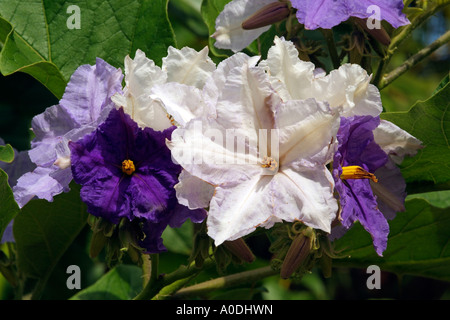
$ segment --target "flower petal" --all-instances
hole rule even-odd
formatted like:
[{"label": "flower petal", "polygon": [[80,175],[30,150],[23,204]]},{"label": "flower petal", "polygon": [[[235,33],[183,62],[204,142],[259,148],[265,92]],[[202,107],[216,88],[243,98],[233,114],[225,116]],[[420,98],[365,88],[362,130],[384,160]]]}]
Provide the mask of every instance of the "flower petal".
[{"label": "flower petal", "polygon": [[263,61],[258,65],[267,69],[271,77],[273,77],[272,84],[284,101],[291,99],[303,99],[309,96],[309,92],[311,88],[312,81],[314,77],[314,71],[315,67],[313,63],[303,61],[298,58],[298,52],[294,45],[291,41],[287,41],[283,38],[275,37],[273,46],[269,49],[266,60]]},{"label": "flower petal", "polygon": [[333,110],[341,106],[342,110],[341,115],[345,117],[356,115],[365,115],[378,116],[382,110],[382,105],[379,91],[374,85],[370,84],[371,78],[363,68],[355,64],[344,64],[336,70],[331,71],[328,76],[316,78],[313,83],[313,87],[309,96],[328,102]]},{"label": "flower petal", "polygon": [[234,0],[225,5],[224,10],[219,15],[216,20],[216,30],[212,37],[216,39],[215,46],[222,49],[230,49],[235,52],[240,51],[249,45],[263,33],[269,29],[271,25],[253,30],[244,30],[241,25],[249,17],[264,6],[273,2],[273,0],[260,0],[256,1],[242,0]]},{"label": "flower petal", "polygon": [[373,14],[369,7],[374,5],[379,8],[382,20],[386,20],[395,28],[410,23],[402,11],[404,3],[400,0],[379,0],[375,1],[365,0],[358,1],[350,0],[337,1],[333,0],[324,0],[320,1],[312,0],[291,0],[292,6],[297,9],[297,17],[300,23],[304,24],[306,29],[315,29],[319,28],[330,29],[351,17],[370,18]]},{"label": "flower petal", "polygon": [[162,70],[167,73],[167,82],[176,82],[196,87],[196,88],[201,89],[209,78],[216,67],[214,63],[208,55],[208,47],[203,48],[201,51],[197,52],[196,50],[186,47],[179,50],[172,47],[168,47],[168,56],[163,58],[162,66]]},{"label": "flower petal", "polygon": [[279,128],[280,148],[280,162],[281,170],[283,166],[292,165],[299,165],[314,166],[318,163],[325,166],[331,159],[332,145],[339,127],[339,115],[332,113],[326,104],[322,102],[318,102],[313,99],[307,100],[291,100],[281,104],[276,113],[276,127]]},{"label": "flower petal", "polygon": [[337,202],[333,195],[333,189],[334,185],[332,176],[325,166],[319,167],[313,168],[304,168],[300,169],[284,168],[274,176],[274,199],[275,204],[276,202],[275,214],[278,218],[292,222],[296,220],[300,220],[310,227],[320,229],[326,232],[331,232],[331,223],[336,217],[338,209]]},{"label": "flower petal", "polygon": [[376,129],[375,127],[373,134],[376,142],[390,157],[395,163],[400,164],[405,156],[414,156],[419,149],[423,148],[421,141],[411,135],[394,124],[390,122],[382,119],[379,125]]},{"label": "flower petal", "polygon": [[179,183],[175,185],[176,195],[179,203],[191,209],[205,208],[209,207],[210,202],[212,197],[214,193],[214,186],[192,175],[187,171],[183,170],[179,177]]},{"label": "flower petal", "polygon": [[270,188],[270,183],[273,176],[265,176],[253,175],[248,179],[234,183],[230,183],[224,186],[218,186],[211,201],[207,223],[208,235],[215,240],[216,247],[225,241],[229,241],[237,239],[252,232],[260,225],[264,223],[270,218],[273,212],[272,198]]},{"label": "flower petal", "polygon": [[195,87],[189,86],[182,84],[173,82],[161,85],[157,85],[152,88],[151,95],[152,99],[158,100],[164,108],[168,114],[172,116],[177,125],[184,126],[192,119],[203,116],[206,109],[204,105],[200,90]]}]

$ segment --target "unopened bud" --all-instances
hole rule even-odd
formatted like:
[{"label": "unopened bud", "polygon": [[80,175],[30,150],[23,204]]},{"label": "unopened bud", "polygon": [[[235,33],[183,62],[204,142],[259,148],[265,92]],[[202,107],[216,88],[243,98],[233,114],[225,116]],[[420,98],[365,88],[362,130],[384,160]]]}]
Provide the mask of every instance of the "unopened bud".
[{"label": "unopened bud", "polygon": [[244,261],[249,263],[253,262],[255,258],[252,252],[245,242],[242,238],[232,241],[225,241],[223,244],[231,253],[240,259]]},{"label": "unopened bud", "polygon": [[303,233],[299,233],[293,241],[286,255],[281,267],[280,275],[282,279],[287,279],[298,269],[308,256],[311,253],[312,237],[304,235]]},{"label": "unopened bud", "polygon": [[267,5],[262,8],[245,20],[242,24],[242,28],[245,30],[250,30],[259,28],[267,26],[277,22],[283,21],[285,19],[290,15],[290,10],[288,4],[283,2],[275,2]]},{"label": "unopened bud", "polygon": [[389,35],[383,27],[370,29],[367,25],[367,19],[354,18],[354,21],[364,30],[368,33],[376,40],[387,47],[390,44],[391,40]]}]

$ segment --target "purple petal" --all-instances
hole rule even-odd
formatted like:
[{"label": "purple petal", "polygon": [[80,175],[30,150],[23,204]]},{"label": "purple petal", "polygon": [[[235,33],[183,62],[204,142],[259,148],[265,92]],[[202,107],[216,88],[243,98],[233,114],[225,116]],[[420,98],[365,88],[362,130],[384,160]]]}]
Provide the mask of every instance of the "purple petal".
[{"label": "purple petal", "polygon": [[330,29],[351,17],[366,18],[372,17],[373,13],[372,10],[368,10],[369,6],[377,5],[380,9],[381,20],[385,20],[391,24],[395,29],[403,25],[409,24],[408,18],[402,13],[403,5],[402,0],[377,0],[373,1],[365,0],[344,0],[340,1],[332,0],[291,0],[292,6],[297,9],[296,15],[299,22],[305,25],[305,29],[314,29],[321,28]]},{"label": "purple petal", "polygon": [[389,228],[386,218],[378,208],[377,198],[372,189],[370,180],[366,179],[353,179],[341,180],[342,166],[359,166],[372,173],[386,165],[388,158],[386,153],[375,143],[374,139],[373,130],[379,125],[380,121],[379,117],[363,116],[357,116],[348,118],[341,118],[341,126],[337,134],[338,144],[338,148],[333,161],[333,176],[336,183],[335,187],[338,193],[342,210],[341,214],[342,226],[348,229],[357,221],[371,234],[376,252],[381,256],[386,247]]},{"label": "purple petal", "polygon": [[377,254],[381,256],[387,245],[387,239],[389,232],[389,226],[385,217],[378,209],[378,205],[370,185],[369,180],[365,179],[352,179],[345,182],[340,181],[340,183],[336,182],[336,188],[340,197],[342,210],[341,214],[342,224],[346,229],[350,228],[358,220],[368,233],[370,233],[373,239],[373,243],[376,250]]},{"label": "purple petal", "polygon": [[364,116],[354,116],[356,117],[345,118],[341,118],[341,125],[337,135],[337,137],[339,144],[338,150],[335,155],[334,161],[342,166],[357,165],[362,167],[372,173],[386,163],[388,158],[385,152],[374,141],[373,131],[379,124],[380,120],[378,117]]},{"label": "purple petal", "polygon": [[[111,96],[117,92],[121,92],[122,71],[115,68],[98,58],[95,66],[81,65],[73,74],[68,84],[64,95],[59,104],[48,108],[41,114],[34,117],[32,121],[32,127],[35,137],[31,143],[32,148],[29,152],[30,159],[39,167],[32,172],[27,173],[23,179],[19,179],[15,193],[16,201],[22,206],[36,196],[51,201],[55,195],[69,190],[69,184],[72,179],[72,171],[53,165],[59,157],[69,157],[69,151],[67,147],[68,141],[76,141],[94,130],[104,119],[114,105],[111,100]],[[48,184],[44,185],[46,180]]]}]

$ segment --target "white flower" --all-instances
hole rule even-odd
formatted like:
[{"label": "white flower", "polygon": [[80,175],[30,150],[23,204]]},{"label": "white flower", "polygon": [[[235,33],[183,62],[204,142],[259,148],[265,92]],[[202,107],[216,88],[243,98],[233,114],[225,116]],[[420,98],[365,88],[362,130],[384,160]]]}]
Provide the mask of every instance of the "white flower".
[{"label": "white flower", "polygon": [[127,56],[125,59],[125,84],[124,93],[114,95],[112,99],[118,107],[123,107],[126,112],[142,127],[149,127],[161,131],[173,125],[173,124],[164,107],[159,101],[156,101],[150,97],[151,89],[158,85],[166,83],[175,82],[196,87],[197,88],[202,88],[210,75],[215,69],[215,65],[212,60],[208,57],[208,48],[206,47],[199,52],[187,47],[179,50],[169,46],[167,57],[163,58],[162,68],[156,66],[154,62],[146,57],[144,52],[137,50],[134,60]]},{"label": "white flower", "polygon": [[[339,126],[339,114],[331,111],[327,104],[313,99],[283,101],[273,89],[268,76],[262,68],[255,66],[257,60],[242,54],[225,60],[220,64],[203,90],[192,90],[192,94],[174,104],[170,94],[178,87],[182,90],[183,85],[175,84],[157,86],[152,97],[168,105],[186,110],[177,113],[183,125],[174,131],[168,145],[175,160],[191,175],[215,187],[209,205],[209,211],[207,223],[208,233],[218,245],[228,240],[234,240],[250,233],[257,227],[271,228],[275,222],[302,220],[306,225],[329,232],[338,208],[333,193],[333,179],[326,165],[330,160],[334,139]],[[208,197],[189,201],[189,192],[177,192],[187,204],[206,206]],[[276,138],[269,144],[262,133],[266,133]],[[198,115],[193,110],[192,105],[197,105]]]},{"label": "white flower", "polygon": [[273,0],[259,0],[255,1],[243,0],[233,0],[227,4],[219,15],[216,20],[216,30],[212,37],[216,40],[215,45],[217,48],[224,49],[230,49],[235,52],[242,50],[246,47],[263,33],[270,29],[271,25],[252,30],[244,30],[241,25],[243,21],[263,7],[275,1]]},{"label": "white flower", "polygon": [[314,63],[302,61],[298,57],[298,52],[293,43],[282,38],[275,37],[274,41],[275,45],[270,48],[266,60],[260,63],[270,75],[272,84],[284,101],[292,99],[304,99],[313,98],[319,101],[326,101],[332,109],[336,110],[341,109],[341,116],[347,117],[357,115],[367,115],[378,116],[382,110],[382,105],[379,91],[374,85],[370,84],[371,78],[363,68],[355,64],[346,64],[337,69],[332,71],[327,76],[322,73],[316,75]]}]

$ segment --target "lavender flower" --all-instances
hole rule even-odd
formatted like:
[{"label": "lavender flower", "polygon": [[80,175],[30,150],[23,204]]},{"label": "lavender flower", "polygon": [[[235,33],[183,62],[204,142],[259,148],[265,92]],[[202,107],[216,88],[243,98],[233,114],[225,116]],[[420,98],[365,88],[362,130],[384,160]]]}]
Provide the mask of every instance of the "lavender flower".
[{"label": "lavender flower", "polygon": [[121,219],[137,220],[144,222],[143,232],[147,234],[141,244],[150,254],[166,250],[162,244],[161,235],[167,225],[178,227],[189,217],[194,222],[201,222],[205,217],[205,211],[201,209],[191,211],[187,208],[178,204],[175,193],[174,185],[178,182],[178,177],[182,168],[172,162],[170,152],[165,143],[166,139],[170,139],[174,126],[163,131],[156,131],[150,128],[141,128],[121,108],[112,110],[105,122],[100,125],[97,130],[86,136],[77,142],[70,142],[69,146],[71,153],[71,165],[74,181],[82,186],[80,194],[82,199],[87,205],[89,213],[95,216],[104,218],[114,224],[118,224]]},{"label": "lavender flower", "polygon": [[[226,5],[215,21],[216,31],[212,36],[216,41],[214,45],[218,48],[225,49],[230,49],[235,52],[242,50],[270,28],[270,24],[286,19],[293,12],[285,1],[265,0],[233,0]],[[295,13],[298,20],[307,29],[315,29],[320,28],[329,29],[352,17],[363,19],[372,17],[374,5],[379,9],[380,17],[374,17],[386,21],[396,28],[410,23],[403,12],[403,0],[378,0],[374,1],[364,0],[360,1],[352,0],[324,0],[320,1],[312,0],[290,0],[291,6],[296,9]]]},{"label": "lavender flower", "polygon": [[80,66],[74,73],[59,104],[48,108],[41,114],[34,117],[32,121],[32,127],[35,137],[31,143],[32,149],[28,151],[31,160],[37,167],[32,171],[26,173],[18,179],[17,185],[13,189],[16,201],[21,208],[30,200],[35,197],[52,201],[55,195],[69,191],[69,184],[73,178],[70,169],[70,153],[67,145],[70,140],[75,141],[94,130],[106,117],[114,105],[111,99],[112,95],[121,91],[122,72],[98,58],[94,66],[84,65]]},{"label": "lavender flower", "polygon": [[373,12],[370,10],[371,6],[377,6],[380,10],[381,19],[388,21],[395,29],[403,25],[409,24],[408,18],[402,13],[403,7],[403,0],[362,0],[358,1],[352,0],[344,0],[340,1],[330,0],[319,1],[313,0],[291,0],[292,6],[297,9],[296,15],[299,22],[305,25],[305,29],[315,29],[320,28],[329,29],[352,17],[356,17],[364,19],[372,16]]}]

